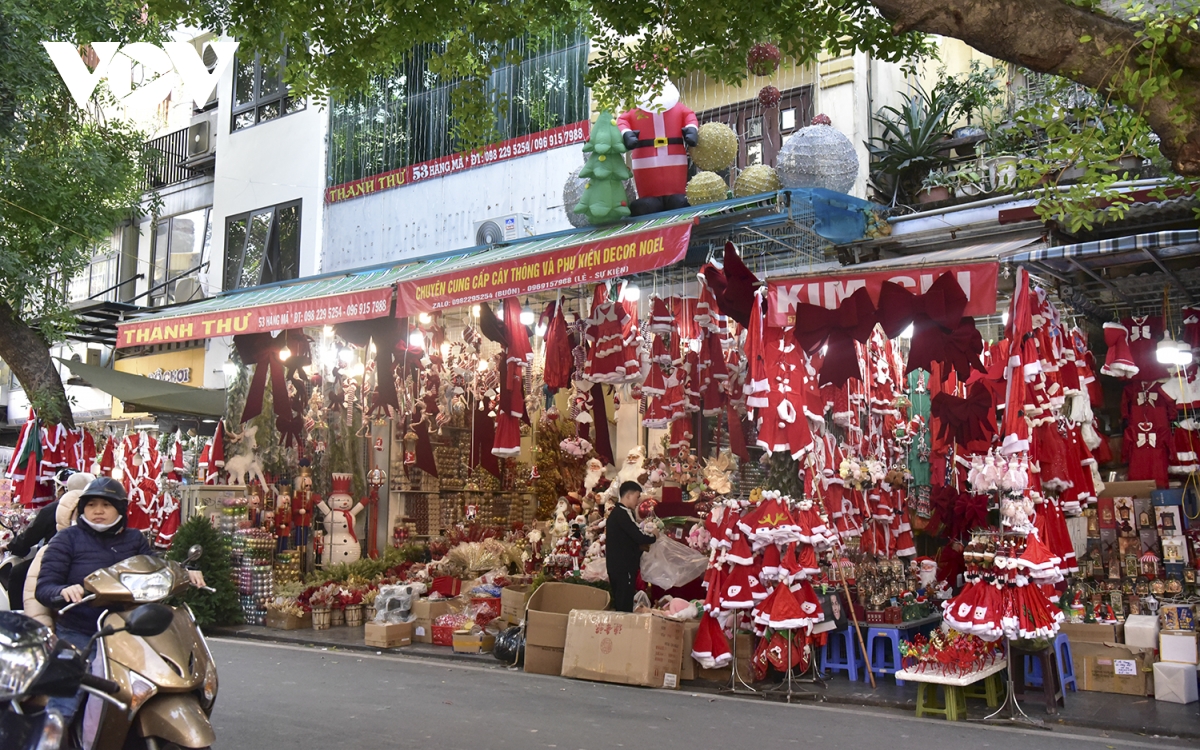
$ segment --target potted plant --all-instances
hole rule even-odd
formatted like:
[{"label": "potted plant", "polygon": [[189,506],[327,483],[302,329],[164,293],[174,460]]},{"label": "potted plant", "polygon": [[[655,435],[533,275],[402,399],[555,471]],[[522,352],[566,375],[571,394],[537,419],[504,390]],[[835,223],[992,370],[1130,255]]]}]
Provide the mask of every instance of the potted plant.
[{"label": "potted plant", "polygon": [[949,200],[951,196],[951,190],[957,182],[953,174],[944,170],[933,170],[927,174],[923,180],[921,189],[917,194],[918,203],[925,204]]},{"label": "potted plant", "polygon": [[336,587],[332,584],[316,588],[308,598],[308,604],[313,616],[312,624],[313,630],[321,630],[330,629],[332,622],[332,609],[334,600],[336,596]]},{"label": "potted plant", "polygon": [[983,171],[987,174],[988,183],[993,191],[1010,191],[1016,188],[1020,156],[1036,145],[1027,132],[1027,126],[1009,119],[996,122],[989,122],[986,129],[988,134],[987,155],[983,163]]},{"label": "potted plant", "polygon": [[[1002,103],[1004,93],[999,83],[1005,69],[998,67],[984,67],[980,60],[975,59],[970,62],[969,71],[955,76],[946,76],[944,68],[939,71],[940,81],[934,89],[954,105],[950,113],[950,123],[965,119],[966,125],[953,131],[955,139],[986,135],[986,130],[973,122],[975,114],[984,116]],[[957,156],[968,156],[973,153],[974,143],[956,147]]]},{"label": "potted plant", "polygon": [[953,190],[955,198],[974,197],[986,192],[984,174],[977,161],[959,166],[951,175],[954,181]]},{"label": "potted plant", "polygon": [[945,97],[918,89],[900,107],[884,106],[872,119],[882,130],[882,135],[872,138],[868,145],[873,160],[872,179],[880,193],[894,205],[901,193],[911,195],[920,190],[924,176],[931,170],[945,166],[950,161],[942,142],[947,137],[948,118],[952,103]]},{"label": "potted plant", "polygon": [[361,589],[342,590],[339,595],[344,613],[345,623],[347,627],[359,627],[363,625],[363,593]]}]

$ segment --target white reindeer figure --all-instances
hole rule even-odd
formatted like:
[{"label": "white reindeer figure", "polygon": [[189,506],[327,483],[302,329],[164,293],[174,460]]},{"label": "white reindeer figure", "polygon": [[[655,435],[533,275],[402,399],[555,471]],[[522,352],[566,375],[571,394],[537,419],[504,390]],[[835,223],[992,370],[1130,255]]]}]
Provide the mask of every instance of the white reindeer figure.
[{"label": "white reindeer figure", "polygon": [[224,469],[229,476],[229,484],[234,485],[248,485],[250,479],[257,479],[265,492],[271,491],[263,473],[262,463],[256,454],[257,446],[256,439],[257,426],[247,425],[240,434],[231,434],[231,441],[240,445],[241,449],[238,454],[226,460]]}]

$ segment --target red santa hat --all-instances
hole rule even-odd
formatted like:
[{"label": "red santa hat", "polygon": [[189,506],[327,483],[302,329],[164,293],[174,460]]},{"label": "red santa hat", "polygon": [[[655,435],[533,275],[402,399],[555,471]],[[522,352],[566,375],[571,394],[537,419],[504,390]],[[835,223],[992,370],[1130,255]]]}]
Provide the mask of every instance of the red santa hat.
[{"label": "red santa hat", "polygon": [[650,320],[646,330],[657,335],[672,334],[675,328],[675,319],[666,300],[653,294],[650,298]]},{"label": "red santa hat", "polygon": [[757,571],[746,565],[735,565],[722,582],[723,589],[721,597],[721,608],[726,609],[752,609],[757,601],[767,597],[768,593],[763,587],[757,575]]},{"label": "red santa hat", "polygon": [[770,543],[765,546],[762,551],[762,558],[760,571],[762,579],[769,580],[778,580],[785,575],[782,566],[782,556],[778,545],[774,543]]},{"label": "red santa hat", "polygon": [[703,667],[709,669],[721,668],[728,665],[732,660],[732,654],[725,634],[717,619],[708,613],[704,613],[700,620],[693,647],[692,656]]},{"label": "red santa hat", "polygon": [[805,620],[804,627],[810,627],[824,620],[824,613],[821,607],[820,601],[811,583],[807,580],[802,580],[791,585],[790,590],[795,598],[802,616]]},{"label": "red santa hat", "polygon": [[800,603],[787,585],[780,585],[774,590],[772,606],[769,612],[768,623],[771,628],[781,630],[791,630],[812,625],[811,616],[802,612]]},{"label": "red santa hat", "polygon": [[111,477],[112,472],[115,466],[114,447],[116,440],[115,435],[108,435],[105,440],[104,447],[98,462],[99,468],[99,475]]},{"label": "red santa hat", "polygon": [[723,579],[722,570],[720,565],[711,565],[706,572],[703,584],[707,590],[707,594],[702,608],[706,611],[716,611],[721,609],[721,599],[723,592]]},{"label": "red santa hat", "polygon": [[725,554],[724,561],[737,566],[749,566],[754,564],[755,560],[755,556],[748,541],[746,534],[737,534],[730,547]]},{"label": "red santa hat", "polygon": [[178,481],[182,481],[184,461],[183,446],[183,434],[181,430],[177,428],[173,438],[172,455],[172,471],[169,476],[172,480]]},{"label": "red santa hat", "polygon": [[223,419],[219,419],[212,439],[209,457],[211,466],[221,469],[225,466],[225,432]]}]

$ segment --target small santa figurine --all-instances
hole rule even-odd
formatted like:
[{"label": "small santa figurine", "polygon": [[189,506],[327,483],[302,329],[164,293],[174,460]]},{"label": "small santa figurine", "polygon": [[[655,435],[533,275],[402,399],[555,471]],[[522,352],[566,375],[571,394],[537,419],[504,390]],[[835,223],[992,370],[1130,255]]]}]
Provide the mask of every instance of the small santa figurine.
[{"label": "small santa figurine", "polygon": [[695,112],[680,102],[679,90],[668,80],[663,84],[661,93],[655,96],[648,94],[639,102],[637,107],[621,114],[617,121],[626,149],[631,152],[632,168],[638,196],[629,206],[632,215],[642,215],[688,207],[686,192],[689,161],[687,148],[698,144],[699,125]]}]

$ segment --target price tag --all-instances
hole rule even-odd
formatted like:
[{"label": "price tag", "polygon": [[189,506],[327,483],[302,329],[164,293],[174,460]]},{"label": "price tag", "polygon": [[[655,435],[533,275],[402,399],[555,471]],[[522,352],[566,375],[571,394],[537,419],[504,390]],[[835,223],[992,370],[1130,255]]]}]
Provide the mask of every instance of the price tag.
[{"label": "price tag", "polygon": [[1137,676],[1137,663],[1133,660],[1124,660],[1118,659],[1113,661],[1115,674],[1119,676]]}]

